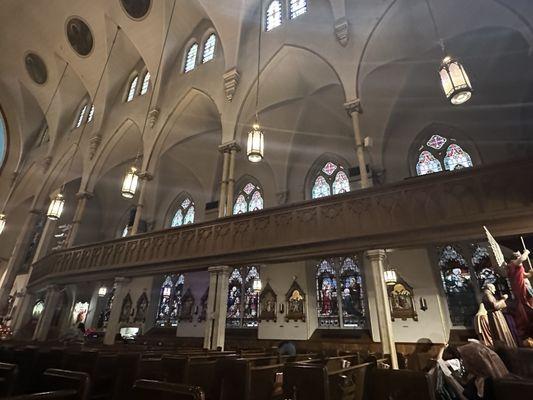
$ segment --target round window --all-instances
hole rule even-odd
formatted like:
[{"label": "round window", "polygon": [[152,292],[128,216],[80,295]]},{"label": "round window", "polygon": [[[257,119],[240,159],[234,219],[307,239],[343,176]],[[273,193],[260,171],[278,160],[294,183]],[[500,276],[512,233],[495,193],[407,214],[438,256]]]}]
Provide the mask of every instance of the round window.
[{"label": "round window", "polygon": [[81,56],[85,56],[89,55],[93,48],[94,41],[93,36],[87,24],[83,21],[76,17],[72,17],[67,23],[67,28],[66,26],[68,40],[73,49]]}]

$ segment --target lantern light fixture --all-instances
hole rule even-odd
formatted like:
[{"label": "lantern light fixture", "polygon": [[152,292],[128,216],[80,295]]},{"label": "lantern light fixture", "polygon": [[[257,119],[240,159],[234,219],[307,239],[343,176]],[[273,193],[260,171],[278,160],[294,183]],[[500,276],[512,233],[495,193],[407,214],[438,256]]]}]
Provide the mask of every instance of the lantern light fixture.
[{"label": "lantern light fixture", "polygon": [[61,191],[55,195],[50,204],[47,212],[47,216],[49,220],[55,221],[59,220],[63,212],[64,207],[65,203],[64,194],[63,196],[62,191]]},{"label": "lantern light fixture", "polygon": [[121,193],[124,198],[130,199],[134,197],[137,189],[139,176],[138,175],[136,166],[132,166],[126,174],[123,181]]},{"label": "lantern light fixture", "polygon": [[264,134],[260,126],[257,121],[253,125],[251,129],[248,134],[247,152],[248,160],[254,163],[260,162],[264,156]]},{"label": "lantern light fixture", "polygon": [[262,288],[262,282],[260,278],[258,277],[253,280],[253,282],[252,287],[254,292],[258,293],[261,292]]},{"label": "lantern light fixture", "polygon": [[100,297],[105,297],[107,293],[107,288],[106,286],[102,286],[99,288],[98,295]]},{"label": "lantern light fixture", "polygon": [[457,60],[449,56],[447,56],[443,59],[439,73],[443,90],[447,98],[454,105],[458,105],[463,104],[471,98],[472,94],[472,86],[465,70],[461,63]]},{"label": "lantern light fixture", "polygon": [[397,274],[395,270],[394,269],[384,270],[384,278],[386,285],[391,286],[396,284],[397,282]]},{"label": "lantern light fixture", "polygon": [[0,213],[0,234],[4,231],[6,224],[6,215],[2,213]]}]

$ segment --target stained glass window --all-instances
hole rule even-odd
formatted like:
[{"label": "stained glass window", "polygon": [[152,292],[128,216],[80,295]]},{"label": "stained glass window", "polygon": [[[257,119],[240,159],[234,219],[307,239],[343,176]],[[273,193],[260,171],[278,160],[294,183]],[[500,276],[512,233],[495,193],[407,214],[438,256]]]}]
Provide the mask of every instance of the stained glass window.
[{"label": "stained glass window", "polygon": [[322,260],[317,268],[316,281],[317,279],[317,305],[319,326],[323,327],[336,326],[340,325],[337,296],[337,278],[332,264],[326,260]]},{"label": "stained glass window", "polygon": [[161,287],[156,324],[159,326],[177,326],[178,322],[178,318],[180,314],[183,291],[185,280],[184,275],[180,274],[181,275],[167,275]]},{"label": "stained glass window", "polygon": [[273,0],[269,5],[266,12],[266,31],[270,31],[275,28],[281,25],[282,21],[282,8],[280,0]]},{"label": "stained glass window", "polygon": [[148,91],[151,77],[150,71],[149,73],[147,70],[144,76],[143,81],[141,88],[140,95],[145,95],[147,92]]},{"label": "stained glass window", "polygon": [[290,18],[293,19],[307,12],[307,1],[305,0],[290,0]]},{"label": "stained glass window", "polygon": [[247,327],[253,327],[258,325],[258,315],[259,293],[254,290],[253,287],[254,280],[259,279],[259,275],[258,268],[254,266],[250,266],[248,270],[245,281],[245,287],[243,307],[243,325]]},{"label": "stained glass window", "polygon": [[88,107],[86,103],[81,109],[79,115],[78,114],[78,119],[76,124],[76,128],[78,128],[82,125],[84,118],[86,112]]},{"label": "stained glass window", "polygon": [[242,293],[243,279],[239,268],[235,268],[232,272],[229,278],[228,292],[227,313],[227,325],[231,327],[241,327],[242,307]]},{"label": "stained glass window", "polygon": [[126,101],[127,102],[128,102],[132,101],[136,94],[136,91],[139,78],[137,74],[132,80],[130,83],[128,94]]},{"label": "stained glass window", "polygon": [[363,278],[355,257],[337,257],[323,260],[317,265],[316,276],[316,291],[318,323],[321,328],[364,328],[366,325],[366,309],[364,291]]},{"label": "stained glass window", "polygon": [[314,182],[311,193],[312,198],[315,199],[332,195],[349,192],[350,190],[350,186],[348,177],[342,166],[336,164],[332,162],[327,162],[320,171]]},{"label": "stained glass window", "polygon": [[474,166],[473,165],[470,155],[463,150],[459,145],[455,144],[451,144],[446,151],[446,155],[444,159],[444,165],[446,170],[451,171],[458,169],[467,168]]},{"label": "stained glass window", "polygon": [[260,278],[260,270],[258,266],[248,266],[250,267],[235,268],[232,272],[229,278],[227,312],[227,326],[236,328],[243,327],[257,327],[258,319],[259,293],[254,291],[253,286],[253,281]]},{"label": "stained glass window", "polygon": [[193,200],[189,197],[187,197],[179,202],[179,206],[174,215],[171,222],[171,227],[178,227],[180,226],[194,223],[195,213],[195,208]]},{"label": "stained glass window", "polygon": [[448,306],[452,323],[455,326],[471,326],[478,307],[473,286],[471,273],[463,256],[451,245],[447,245],[441,251],[438,264],[444,288],[447,298]]},{"label": "stained glass window", "polygon": [[254,211],[262,210],[264,207],[264,202],[261,188],[253,183],[248,182],[238,193],[233,209],[233,214],[239,214]]},{"label": "stained glass window", "polygon": [[185,62],[184,71],[185,73],[189,72],[195,68],[196,67],[196,63],[198,50],[198,45],[197,43],[193,43],[189,48],[187,52],[186,60]]},{"label": "stained glass window", "polygon": [[[507,278],[502,274],[498,273],[499,269],[494,267],[491,260],[489,251],[486,247],[478,245],[473,245],[473,250],[471,262],[475,272],[480,288],[483,289],[485,284],[492,284],[495,286],[497,294],[501,296],[505,294],[511,296],[510,284]],[[505,271],[499,271],[503,273]]]},{"label": "stained glass window", "polygon": [[34,320],[38,320],[44,310],[45,304],[44,300],[40,300],[35,303],[35,304],[32,311],[32,317]]},{"label": "stained glass window", "polygon": [[470,156],[461,146],[456,143],[455,139],[446,138],[438,134],[433,134],[419,150],[416,168],[417,175],[425,175],[438,172],[442,172],[443,170],[450,171],[463,168],[468,168],[474,166]]},{"label": "stained glass window", "polygon": [[209,36],[204,45],[202,60],[202,64],[212,60],[214,58],[217,38],[215,34],[214,33]]}]

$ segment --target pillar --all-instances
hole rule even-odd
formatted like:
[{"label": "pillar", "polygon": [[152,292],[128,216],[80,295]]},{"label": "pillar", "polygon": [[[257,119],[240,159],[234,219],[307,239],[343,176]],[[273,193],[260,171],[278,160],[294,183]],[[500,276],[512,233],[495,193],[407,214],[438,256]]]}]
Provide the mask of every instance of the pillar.
[{"label": "pillar", "polygon": [[48,252],[50,246],[50,242],[56,230],[57,225],[57,221],[53,220],[47,219],[37,246],[32,262],[33,263],[37,262],[40,259],[46,256]]},{"label": "pillar", "polygon": [[34,232],[36,224],[42,216],[42,211],[38,210],[31,210],[28,215],[20,232],[7,265],[0,289],[0,314],[4,314],[7,312],[8,300],[10,292],[21,264],[24,262],[24,259],[31,236]]},{"label": "pillar", "polygon": [[365,157],[364,150],[364,141],[363,143],[360,127],[359,115],[361,112],[360,100],[358,99],[347,101],[344,105],[345,108],[352,120],[356,147],[356,153],[358,164],[360,170],[361,184],[361,188],[368,188],[369,184],[368,173],[367,173]]},{"label": "pillar", "polygon": [[240,147],[235,143],[237,142],[233,142],[229,144],[229,156],[228,179],[227,191],[226,210],[226,215],[233,215],[233,206],[235,186],[235,161],[236,153],[240,151]]},{"label": "pillar", "polygon": [[134,223],[131,230],[131,235],[135,235],[138,233],[139,227],[142,217],[148,182],[153,179],[153,176],[146,172],[144,172],[139,174],[139,178],[140,184],[138,201],[136,207],[136,212],[135,216]]},{"label": "pillar", "polygon": [[390,354],[392,367],[394,369],[398,369],[398,363],[393,331],[392,321],[386,284],[384,280],[384,263],[386,254],[384,249],[367,251],[367,256],[371,264],[371,270],[372,280],[376,293],[376,309],[378,317],[379,331],[383,350],[383,354]]},{"label": "pillar", "polygon": [[116,277],[115,280],[115,286],[114,299],[111,307],[111,311],[106,330],[103,343],[106,345],[113,345],[115,342],[115,338],[116,334],[120,332],[120,317],[122,306],[122,302],[127,293],[126,291],[127,285],[130,281],[130,278]]},{"label": "pillar", "polygon": [[227,306],[227,300],[230,268],[226,266],[220,266],[216,267],[210,267],[208,270],[210,274],[209,288],[207,310],[207,318],[204,337],[204,348],[214,350],[220,347],[224,350],[226,322]]},{"label": "pillar", "polygon": [[88,200],[93,197],[93,194],[88,192],[79,192],[76,196],[78,200],[77,207],[72,221],[72,225],[70,231],[68,235],[67,246],[65,247],[72,247],[76,240],[77,236],[85,210],[86,206]]},{"label": "pillar", "polygon": [[17,307],[11,321],[10,326],[12,330],[14,336],[16,336],[22,328],[24,328],[29,321],[32,315],[33,307],[37,299],[34,293],[28,292],[27,289],[25,293],[21,294],[21,298],[18,303]]},{"label": "pillar", "polygon": [[33,340],[40,341],[46,341],[55,311],[57,308],[60,297],[60,288],[55,285],[50,285],[46,291],[44,309],[39,319],[33,335]]},{"label": "pillar", "polygon": [[223,145],[219,147],[219,151],[223,153],[222,179],[220,186],[220,194],[218,210],[218,218],[222,217],[226,215],[227,188],[228,184],[228,179],[229,157],[229,150],[227,146]]},{"label": "pillar", "polygon": [[98,285],[94,290],[90,300],[89,307],[85,323],[86,328],[94,328],[96,324],[95,323],[95,319],[98,318],[99,313],[100,309],[100,303],[102,298],[99,295],[99,290],[102,285]]}]

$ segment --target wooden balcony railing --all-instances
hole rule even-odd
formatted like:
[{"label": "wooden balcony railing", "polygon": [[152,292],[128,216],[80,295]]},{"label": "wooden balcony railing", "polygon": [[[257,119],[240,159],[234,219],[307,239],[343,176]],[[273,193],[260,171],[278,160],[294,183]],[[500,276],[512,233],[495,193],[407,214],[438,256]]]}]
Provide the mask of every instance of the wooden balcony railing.
[{"label": "wooden balcony railing", "polygon": [[410,179],[397,183],[312,201],[308,201],[176,228],[72,248],[53,253],[35,263],[30,280],[30,286],[40,286],[48,282],[61,283],[85,281],[92,276],[104,277],[149,275],[185,269],[197,269],[215,265],[230,265],[287,261],[326,255],[343,254],[370,249],[411,246],[483,238],[482,226],[486,225],[497,235],[512,235],[533,230],[533,161],[527,160],[493,165]]}]

